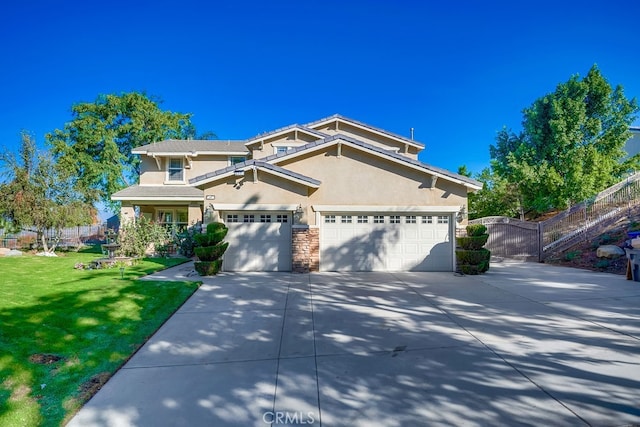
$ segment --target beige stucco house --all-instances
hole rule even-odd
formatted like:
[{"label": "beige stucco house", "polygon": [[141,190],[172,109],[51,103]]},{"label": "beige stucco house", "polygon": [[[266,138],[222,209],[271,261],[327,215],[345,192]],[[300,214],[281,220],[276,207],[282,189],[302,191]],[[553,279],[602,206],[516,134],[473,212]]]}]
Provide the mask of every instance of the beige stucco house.
[{"label": "beige stucco house", "polygon": [[339,115],[303,125],[292,125],[242,141],[225,141],[167,140],[139,147],[132,151],[141,157],[141,172],[139,184],[115,193],[111,199],[122,202],[121,217],[123,221],[132,220],[137,212],[161,223],[182,227],[199,222],[222,221],[230,228],[226,239],[231,243],[224,257],[223,269],[227,271],[452,271],[455,267],[455,230],[464,220],[467,203],[467,193],[482,188],[478,181],[420,162],[417,155],[424,147],[421,143]]}]

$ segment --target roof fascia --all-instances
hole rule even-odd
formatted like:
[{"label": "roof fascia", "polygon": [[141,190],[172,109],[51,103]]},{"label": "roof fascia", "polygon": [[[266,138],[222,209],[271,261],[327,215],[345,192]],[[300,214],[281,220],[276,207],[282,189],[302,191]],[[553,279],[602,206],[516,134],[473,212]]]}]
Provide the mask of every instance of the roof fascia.
[{"label": "roof fascia", "polygon": [[307,125],[309,128],[313,129],[336,121],[350,125],[369,132],[395,140],[403,144],[407,144],[421,150],[426,147],[422,144],[417,142],[400,136],[398,136],[368,125],[359,123],[359,122],[339,116],[333,116],[323,120]]},{"label": "roof fascia", "polygon": [[315,183],[297,178],[268,168],[268,166],[251,164],[231,170],[230,170],[222,174],[211,177],[200,181],[195,182],[190,186],[198,186],[233,176],[234,176],[236,172],[240,170],[244,172],[250,171],[256,169],[293,182],[312,188],[319,188],[320,185]]},{"label": "roof fascia", "polygon": [[272,133],[268,133],[264,135],[254,137],[249,139],[245,144],[245,146],[248,146],[263,142],[266,140],[273,139],[296,131],[301,132],[319,139],[323,139],[318,135],[302,126],[298,125],[294,125],[292,126]]},{"label": "roof fascia", "polygon": [[293,153],[278,157],[268,160],[264,160],[270,163],[277,164],[277,163],[295,158],[299,156],[317,151],[339,144],[343,144],[378,157],[386,159],[398,164],[403,165],[410,168],[458,184],[463,185],[468,188],[475,190],[479,190],[482,188],[470,183],[440,173],[431,169],[427,166],[417,165],[411,162],[406,161],[397,158],[391,154],[375,151],[349,141],[349,138],[338,134],[325,142],[306,149],[297,151]]}]

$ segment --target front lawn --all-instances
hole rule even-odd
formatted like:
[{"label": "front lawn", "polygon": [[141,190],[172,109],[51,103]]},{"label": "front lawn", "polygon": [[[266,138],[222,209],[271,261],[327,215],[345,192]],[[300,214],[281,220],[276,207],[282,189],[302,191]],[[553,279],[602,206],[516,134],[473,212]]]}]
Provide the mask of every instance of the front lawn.
[{"label": "front lawn", "polygon": [[134,266],[126,267],[123,280],[119,268],[100,270],[75,270],[74,265],[78,263],[88,263],[102,255],[86,253],[67,253],[57,258],[29,256],[0,258],[0,426],[57,426],[67,421],[80,407],[159,327],[197,288],[198,284],[193,282],[166,282],[136,280],[145,275],[185,261],[185,259],[147,259]]}]

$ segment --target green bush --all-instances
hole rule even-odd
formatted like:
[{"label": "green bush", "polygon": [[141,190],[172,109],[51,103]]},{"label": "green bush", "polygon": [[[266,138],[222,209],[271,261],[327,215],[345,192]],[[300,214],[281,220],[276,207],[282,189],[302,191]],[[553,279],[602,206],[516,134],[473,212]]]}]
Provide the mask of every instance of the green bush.
[{"label": "green bush", "polygon": [[484,248],[477,250],[456,250],[457,259],[460,264],[467,264],[478,265],[484,261],[489,260],[491,253],[488,249]]},{"label": "green bush", "polygon": [[456,239],[457,245],[463,249],[468,250],[478,250],[482,248],[486,243],[488,239],[489,235],[488,234],[484,234],[479,236],[475,236],[457,237]]},{"label": "green bush", "polygon": [[196,271],[201,275],[207,276],[217,274],[221,267],[222,263],[222,256],[228,247],[228,243],[222,241],[228,232],[228,228],[223,223],[211,223],[207,225],[206,234],[194,235],[196,246],[193,250],[200,260],[195,263]]},{"label": "green bush", "polygon": [[177,248],[179,253],[186,257],[190,258],[194,256],[195,254],[194,250],[196,246],[196,242],[195,237],[201,234],[201,225],[194,225],[181,232],[176,234],[174,238],[174,242]]},{"label": "green bush", "polygon": [[135,257],[144,257],[145,253],[152,243],[156,249],[169,243],[170,237],[168,230],[164,227],[142,216],[135,219],[135,221],[125,221],[120,227],[120,232],[118,236],[118,242],[121,246],[119,251],[126,256]]},{"label": "green bush", "polygon": [[202,276],[209,276],[214,275],[218,273],[220,269],[222,264],[222,259],[212,261],[196,261],[194,264],[195,270]]},{"label": "green bush", "polygon": [[227,242],[223,242],[212,246],[195,247],[195,252],[196,256],[202,261],[211,261],[219,259],[224,253],[228,247],[229,243]]},{"label": "green bush", "polygon": [[225,238],[229,228],[219,229],[212,229],[210,232],[208,226],[206,234],[199,234],[194,236],[196,245],[201,247],[214,245],[220,242]]},{"label": "green bush", "polygon": [[579,250],[575,250],[577,251],[573,251],[567,252],[564,256],[565,260],[568,261],[572,261],[577,258],[581,256],[582,252]]},{"label": "green bush", "polygon": [[483,235],[487,232],[487,228],[485,225],[481,224],[471,224],[466,227],[467,235],[470,236],[479,236]]}]

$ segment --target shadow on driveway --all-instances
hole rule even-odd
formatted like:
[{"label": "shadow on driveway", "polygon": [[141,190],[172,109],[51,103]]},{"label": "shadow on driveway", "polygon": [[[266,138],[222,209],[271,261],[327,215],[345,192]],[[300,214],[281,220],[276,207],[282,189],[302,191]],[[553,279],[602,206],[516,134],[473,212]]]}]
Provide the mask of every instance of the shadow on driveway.
[{"label": "shadow on driveway", "polygon": [[103,388],[73,419],[70,426],[217,426],[314,425],[318,426],[493,425],[617,425],[640,423],[640,314],[640,285],[617,276],[537,264],[496,264],[486,275],[458,277],[450,273],[402,273],[224,274],[208,279],[196,293]]}]

